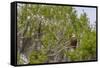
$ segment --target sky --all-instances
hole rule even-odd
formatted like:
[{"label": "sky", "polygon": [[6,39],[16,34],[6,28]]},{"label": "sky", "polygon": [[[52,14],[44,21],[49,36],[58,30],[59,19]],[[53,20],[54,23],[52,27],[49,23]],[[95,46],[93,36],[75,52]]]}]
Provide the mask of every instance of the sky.
[{"label": "sky", "polygon": [[85,11],[89,19],[91,25],[92,24],[93,25],[96,20],[96,8],[90,7],[74,7],[77,12],[78,16],[80,16],[81,12],[82,14],[84,9],[84,13]]}]

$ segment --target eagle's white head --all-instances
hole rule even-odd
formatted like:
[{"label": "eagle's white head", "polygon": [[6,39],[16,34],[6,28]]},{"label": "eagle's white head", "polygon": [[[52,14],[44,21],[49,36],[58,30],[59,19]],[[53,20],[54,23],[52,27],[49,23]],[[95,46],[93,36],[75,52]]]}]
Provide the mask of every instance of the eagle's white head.
[{"label": "eagle's white head", "polygon": [[76,36],[73,32],[72,37],[76,37]]}]

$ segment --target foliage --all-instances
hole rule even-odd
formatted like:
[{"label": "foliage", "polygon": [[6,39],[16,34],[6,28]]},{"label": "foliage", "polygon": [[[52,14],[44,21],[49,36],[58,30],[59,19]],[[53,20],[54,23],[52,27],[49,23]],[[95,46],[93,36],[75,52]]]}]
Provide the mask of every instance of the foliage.
[{"label": "foliage", "polygon": [[46,61],[47,57],[46,55],[39,51],[32,51],[32,52],[29,59],[30,60],[30,64],[37,64],[40,63],[38,64],[43,63]]},{"label": "foliage", "polygon": [[[96,58],[96,29],[92,30],[92,28],[90,28],[89,20],[86,13],[84,11],[79,18],[77,15],[77,11],[74,8],[70,6],[66,6],[42,5],[22,4],[23,5],[18,4],[18,16],[17,20],[18,20],[17,24],[18,30],[17,32],[21,34],[22,37],[27,38],[32,38],[33,43],[31,44],[33,45],[28,45],[29,50],[28,54],[29,62],[30,64],[34,64],[50,62],[52,61],[51,59],[55,60],[52,62],[64,62],[61,60],[65,59],[66,62],[75,61],[93,60],[97,59]],[[77,40],[78,38],[78,44],[77,42],[78,47],[73,51],[69,50],[72,48],[69,49],[65,48],[69,45],[68,41],[69,43],[71,36],[73,33],[76,34]],[[62,58],[63,55],[64,57],[66,53],[66,57]],[[54,55],[51,57],[49,57],[49,55]],[[18,63],[19,61],[21,59],[18,59]],[[57,57],[58,55],[59,57],[59,58]],[[21,45],[24,46],[26,45]],[[31,47],[31,52],[30,50]]]}]

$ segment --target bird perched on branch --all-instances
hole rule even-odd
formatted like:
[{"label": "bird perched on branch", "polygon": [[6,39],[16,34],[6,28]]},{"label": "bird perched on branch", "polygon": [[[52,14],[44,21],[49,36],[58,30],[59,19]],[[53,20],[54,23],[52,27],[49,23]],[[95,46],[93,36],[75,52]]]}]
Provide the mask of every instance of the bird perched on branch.
[{"label": "bird perched on branch", "polygon": [[70,42],[70,46],[74,49],[76,49],[77,45],[77,38],[75,34],[72,34]]}]

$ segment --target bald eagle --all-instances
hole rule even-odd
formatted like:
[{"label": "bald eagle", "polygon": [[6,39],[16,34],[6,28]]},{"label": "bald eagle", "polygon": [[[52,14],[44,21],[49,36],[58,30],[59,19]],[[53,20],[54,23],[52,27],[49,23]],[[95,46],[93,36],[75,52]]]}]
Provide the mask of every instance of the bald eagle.
[{"label": "bald eagle", "polygon": [[75,34],[72,34],[72,36],[70,42],[70,46],[74,49],[76,49],[77,45],[77,38]]}]

